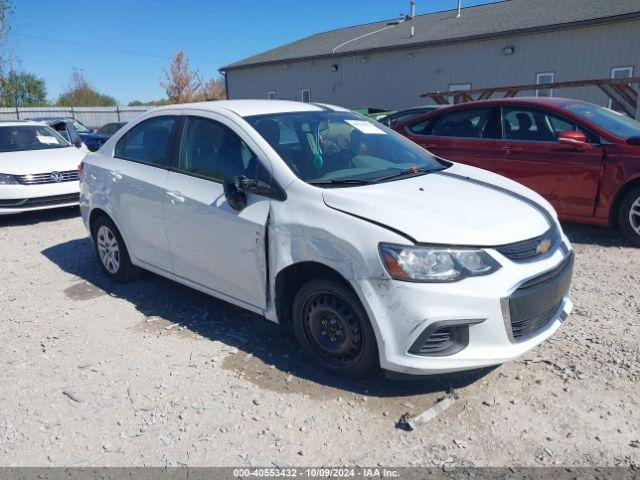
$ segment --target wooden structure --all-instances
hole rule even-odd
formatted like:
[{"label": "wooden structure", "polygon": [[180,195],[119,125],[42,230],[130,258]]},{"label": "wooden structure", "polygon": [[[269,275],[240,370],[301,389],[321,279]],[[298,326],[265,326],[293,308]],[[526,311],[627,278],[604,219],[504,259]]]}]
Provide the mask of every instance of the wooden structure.
[{"label": "wooden structure", "polygon": [[629,116],[640,120],[640,76],[622,79],[609,79],[570,81],[500,87],[493,87],[469,90],[447,91],[437,91],[424,93],[420,97],[432,99],[436,104],[443,105],[449,104],[447,97],[453,98],[453,103],[461,103],[479,100],[488,100],[495,94],[502,94],[503,98],[515,97],[519,92],[543,89],[557,89],[573,87],[597,87],[602,91]]}]

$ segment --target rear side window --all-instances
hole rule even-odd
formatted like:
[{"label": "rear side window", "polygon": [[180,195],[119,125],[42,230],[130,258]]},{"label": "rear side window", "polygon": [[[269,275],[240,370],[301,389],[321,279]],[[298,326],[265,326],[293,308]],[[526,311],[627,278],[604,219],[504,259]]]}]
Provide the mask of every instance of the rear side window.
[{"label": "rear side window", "polygon": [[135,126],[120,139],[116,145],[115,154],[118,157],[138,161],[152,165],[165,166],[169,166],[171,159],[171,141],[173,133],[177,120],[175,116],[159,116],[142,122]]},{"label": "rear side window", "polygon": [[443,114],[433,126],[430,135],[444,137],[475,138],[481,139],[488,138],[492,138],[491,117],[491,109],[487,108],[475,108],[477,109],[458,110],[448,113]]},{"label": "rear side window", "polygon": [[249,178],[258,178],[264,180],[267,175],[254,153],[238,135],[228,127],[214,120],[198,117],[188,117],[180,150],[179,167],[181,171],[217,181],[223,181],[243,174]]}]

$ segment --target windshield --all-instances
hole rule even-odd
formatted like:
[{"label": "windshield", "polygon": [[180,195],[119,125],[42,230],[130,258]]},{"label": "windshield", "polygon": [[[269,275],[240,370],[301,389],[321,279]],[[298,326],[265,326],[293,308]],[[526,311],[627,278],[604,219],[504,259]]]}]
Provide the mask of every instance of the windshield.
[{"label": "windshield", "polygon": [[39,150],[57,148],[61,148],[71,146],[64,139],[48,126],[18,125],[20,126],[0,126],[0,152],[9,152],[29,150]]},{"label": "windshield", "polygon": [[77,120],[73,119],[72,122],[74,127],[78,133],[91,133],[92,131]]},{"label": "windshield", "polygon": [[615,135],[623,138],[627,138],[640,136],[640,123],[624,114],[596,105],[585,103],[572,103],[561,106],[565,109],[577,115],[609,132]]},{"label": "windshield", "polygon": [[254,116],[245,118],[274,149],[297,176],[308,183],[353,183],[385,180],[389,177],[400,178],[403,172],[416,175],[445,168],[445,164],[417,145],[378,123],[352,113],[324,112],[297,112]]}]

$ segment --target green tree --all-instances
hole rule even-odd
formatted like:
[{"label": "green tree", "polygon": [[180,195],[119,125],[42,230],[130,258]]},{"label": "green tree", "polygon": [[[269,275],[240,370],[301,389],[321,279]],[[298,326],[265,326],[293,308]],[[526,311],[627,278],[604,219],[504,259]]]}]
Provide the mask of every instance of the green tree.
[{"label": "green tree", "polygon": [[57,105],[62,106],[113,106],[117,105],[117,100],[109,95],[103,94],[95,90],[84,77],[81,71],[75,70],[71,76],[70,82],[65,92],[60,95],[57,101]]},{"label": "green tree", "polygon": [[10,107],[42,106],[47,104],[47,92],[44,80],[34,74],[26,72],[21,72],[11,71],[5,76],[0,78],[0,105]]},{"label": "green tree", "polygon": [[170,104],[170,101],[167,99],[163,99],[159,100],[156,100],[152,101],[144,102],[137,100],[136,100],[129,102],[128,106],[162,106]]}]

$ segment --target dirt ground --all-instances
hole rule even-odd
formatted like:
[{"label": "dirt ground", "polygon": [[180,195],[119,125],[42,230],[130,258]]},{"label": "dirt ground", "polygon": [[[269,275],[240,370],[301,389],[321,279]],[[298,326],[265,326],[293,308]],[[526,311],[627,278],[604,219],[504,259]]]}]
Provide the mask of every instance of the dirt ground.
[{"label": "dirt ground", "polygon": [[[403,383],[381,377],[363,382],[340,381],[319,373],[305,363],[294,341],[273,323],[205,295],[150,274],[129,285],[115,286],[103,278],[76,209],[0,218],[0,466],[246,466],[343,465],[372,466],[639,465],[640,453],[640,250],[626,245],[614,230],[565,224],[578,256],[572,290],[576,311],[553,337],[520,360],[494,369]],[[449,386],[455,387],[461,398],[448,410],[416,431],[406,432],[395,425],[402,413],[419,413],[441,398]]]}]

